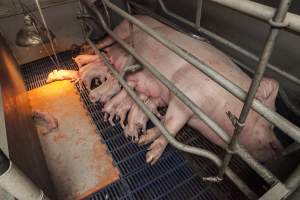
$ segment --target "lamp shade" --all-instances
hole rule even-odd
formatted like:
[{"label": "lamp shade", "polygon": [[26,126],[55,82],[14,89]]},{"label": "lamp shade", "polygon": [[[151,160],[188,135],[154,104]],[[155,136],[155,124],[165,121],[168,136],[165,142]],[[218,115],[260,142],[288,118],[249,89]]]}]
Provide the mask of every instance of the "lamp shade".
[{"label": "lamp shade", "polygon": [[[16,44],[23,47],[40,45],[40,44],[44,43],[44,44],[49,42],[45,28],[41,27],[43,28],[38,27],[36,23],[33,18],[29,15],[25,15],[24,20],[24,27],[19,30],[16,36]],[[53,39],[55,37],[53,33],[50,30],[51,39]]]}]

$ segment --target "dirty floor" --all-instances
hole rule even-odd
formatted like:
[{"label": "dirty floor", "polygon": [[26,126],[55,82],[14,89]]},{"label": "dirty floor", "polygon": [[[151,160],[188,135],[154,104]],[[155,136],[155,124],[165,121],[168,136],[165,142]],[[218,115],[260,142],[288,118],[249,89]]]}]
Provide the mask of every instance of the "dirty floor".
[{"label": "dirty floor", "polygon": [[97,135],[95,125],[90,120],[86,113],[73,85],[68,81],[58,81],[32,90],[28,92],[32,108],[34,110],[46,111],[52,114],[58,121],[59,125],[58,129],[46,133],[41,125],[37,125],[40,140],[44,154],[54,185],[58,198],[63,200],[80,199],[92,193],[117,180],[119,176],[119,170],[113,166],[111,156],[107,154],[107,149],[106,145],[101,143],[99,135]]}]

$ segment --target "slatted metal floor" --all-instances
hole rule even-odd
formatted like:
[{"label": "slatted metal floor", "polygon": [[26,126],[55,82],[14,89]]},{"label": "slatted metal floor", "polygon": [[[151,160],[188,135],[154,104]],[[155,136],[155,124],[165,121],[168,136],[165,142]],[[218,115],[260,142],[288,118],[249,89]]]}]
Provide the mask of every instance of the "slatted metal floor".
[{"label": "slatted metal floor", "polygon": [[[148,165],[145,160],[148,145],[140,147],[124,137],[122,128],[117,124],[113,126],[103,120],[104,113],[100,111],[103,105],[99,103],[93,104],[88,97],[88,92],[85,88],[74,84],[87,111],[96,127],[99,134],[99,139],[108,146],[108,152],[112,155],[115,165],[120,169],[120,179],[116,182],[95,193],[87,198],[91,200],[110,199],[201,199],[205,200],[224,199],[232,200],[247,199],[235,186],[227,177],[222,183],[216,184],[203,182],[201,177],[208,176],[217,175],[217,168],[207,159],[185,154],[177,150],[169,145],[158,162],[153,166]],[[21,69],[27,89],[30,90],[44,85],[48,73],[55,69],[49,58],[44,58],[34,62],[23,65]],[[255,190],[259,195],[265,192],[263,188],[267,189],[267,184],[260,178],[242,161],[235,156],[230,165],[233,170],[240,176],[250,182],[250,187]],[[189,127],[184,127],[178,135],[177,139],[184,143],[208,149],[216,153],[222,157],[224,152],[218,147],[204,138],[201,134]],[[71,58],[75,52],[65,52],[58,55],[62,63],[63,69],[77,69]]]}]

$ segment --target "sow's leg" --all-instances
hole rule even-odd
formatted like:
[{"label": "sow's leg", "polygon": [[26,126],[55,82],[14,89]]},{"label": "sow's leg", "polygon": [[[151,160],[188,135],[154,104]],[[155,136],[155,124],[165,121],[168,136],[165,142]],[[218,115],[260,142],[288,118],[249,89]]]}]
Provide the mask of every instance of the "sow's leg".
[{"label": "sow's leg", "polygon": [[[173,97],[170,102],[166,114],[163,124],[170,134],[175,137],[176,135],[180,130],[186,123],[190,118],[192,116],[192,112],[181,102],[176,98]],[[161,135],[154,141],[148,149],[149,150],[146,155],[146,162],[152,165],[159,159],[162,154],[168,143],[168,142],[163,135]]]}]

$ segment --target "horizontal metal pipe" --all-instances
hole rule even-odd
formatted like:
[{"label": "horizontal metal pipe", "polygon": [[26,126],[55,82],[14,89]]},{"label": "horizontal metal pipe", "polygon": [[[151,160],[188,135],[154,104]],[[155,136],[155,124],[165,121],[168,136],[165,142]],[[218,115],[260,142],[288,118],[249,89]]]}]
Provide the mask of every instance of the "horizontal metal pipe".
[{"label": "horizontal metal pipe", "polygon": [[[160,131],[165,137],[171,145],[180,150],[189,153],[204,157],[210,160],[220,168],[221,160],[213,153],[204,149],[194,147],[178,142],[169,132],[162,124],[158,118],[151,112],[143,102],[135,93],[123,78],[119,74],[110,63],[104,54],[100,52],[90,39],[87,39],[87,41],[92,47],[98,56],[101,56],[104,60],[104,62],[123,87],[128,93],[135,102],[143,111]],[[228,168],[225,173],[237,186],[244,194],[251,199],[257,199],[257,195],[235,174],[232,170]]]},{"label": "horizontal metal pipe", "polygon": [[[210,0],[210,1],[232,9],[243,13],[248,15],[268,22],[275,15],[276,9],[273,8],[265,5],[261,4],[248,0]],[[287,28],[296,32],[300,33],[300,16],[295,14],[289,13],[288,13],[286,17],[285,22],[288,24],[286,28]]]},{"label": "horizontal metal pipe", "polygon": [[[162,0],[159,0],[158,2],[165,13],[174,18],[192,27],[201,33],[233,49],[245,56],[257,62],[259,61],[259,57],[243,48],[235,44],[216,34],[202,27],[198,26],[197,26],[193,23],[174,13],[168,10],[164,4]],[[267,66],[269,69],[277,73],[288,80],[299,85],[300,85],[300,79],[282,70],[275,66],[268,63]],[[136,5],[138,4],[132,3]]]},{"label": "horizontal metal pipe", "polygon": [[[196,68],[204,73],[219,84],[228,91],[238,98],[243,101],[246,99],[246,92],[236,85],[198,59],[194,56],[183,49],[179,47],[171,41],[167,39],[135,18],[129,15],[121,9],[113,4],[108,0],[104,0],[108,7],[122,16],[140,28],[179,56],[187,61],[196,67]],[[295,140],[300,143],[300,130],[297,126],[290,122],[280,115],[278,113],[274,112],[262,104],[262,103],[255,99],[252,105],[253,109],[256,111],[269,121],[274,124]]]},{"label": "horizontal metal pipe", "polygon": [[[101,16],[97,11],[94,11],[97,15],[103,27],[108,33],[112,37],[126,50],[132,55],[144,66],[148,69],[159,79],[175,94],[182,100],[186,100],[186,102],[191,102],[186,105],[195,111],[196,116],[197,116],[206,124],[213,129],[222,140],[228,143],[230,139],[227,133],[217,124],[203,112],[187,97],[175,86],[167,79],[156,70],[155,67],[146,61],[139,55],[128,45],[118,37],[106,26],[105,22]],[[275,176],[264,167],[260,164],[243,148],[238,146],[237,152],[245,161],[247,163],[268,183],[271,185],[279,181]]]}]

